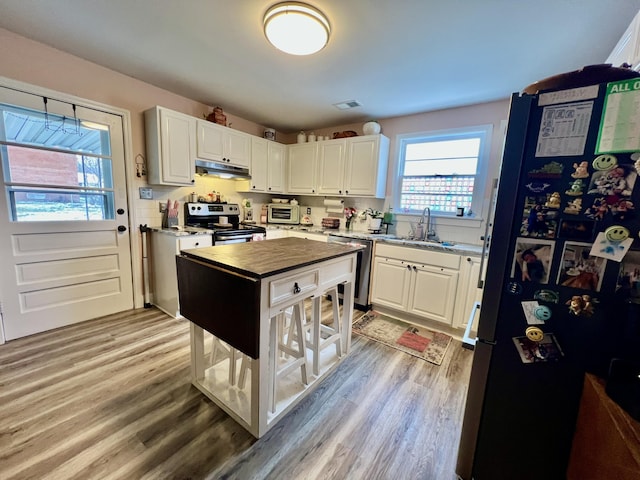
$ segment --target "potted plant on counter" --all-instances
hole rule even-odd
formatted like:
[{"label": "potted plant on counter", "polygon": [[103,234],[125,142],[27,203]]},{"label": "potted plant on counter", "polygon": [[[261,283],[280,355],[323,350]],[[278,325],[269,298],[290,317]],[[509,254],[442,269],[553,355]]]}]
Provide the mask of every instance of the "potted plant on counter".
[{"label": "potted plant on counter", "polygon": [[370,217],[369,224],[369,229],[375,231],[380,230],[383,217],[383,213],[375,209],[367,208],[364,213]]}]

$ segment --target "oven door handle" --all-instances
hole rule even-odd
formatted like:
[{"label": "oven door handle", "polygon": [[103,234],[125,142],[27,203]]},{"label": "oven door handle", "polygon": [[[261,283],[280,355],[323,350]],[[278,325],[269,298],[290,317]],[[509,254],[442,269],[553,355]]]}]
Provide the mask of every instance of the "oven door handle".
[{"label": "oven door handle", "polygon": [[253,233],[247,234],[236,234],[232,233],[228,234],[224,233],[215,233],[214,238],[221,241],[225,240],[234,239],[249,239],[253,237]]}]

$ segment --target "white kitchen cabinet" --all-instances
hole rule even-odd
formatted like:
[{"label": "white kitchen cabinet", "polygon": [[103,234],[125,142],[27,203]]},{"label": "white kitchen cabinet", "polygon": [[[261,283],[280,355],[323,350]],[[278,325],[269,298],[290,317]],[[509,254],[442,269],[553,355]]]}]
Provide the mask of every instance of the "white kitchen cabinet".
[{"label": "white kitchen cabinet", "polygon": [[346,139],[338,139],[327,141],[319,142],[318,151],[317,178],[317,193],[323,195],[344,195],[345,170],[346,154]]},{"label": "white kitchen cabinet", "polygon": [[269,193],[283,193],[285,188],[284,170],[286,151],[285,145],[257,137],[253,137],[251,144],[251,170],[250,191]]},{"label": "white kitchen cabinet", "polygon": [[369,197],[383,198],[385,194],[389,149],[389,139],[381,135],[370,135],[299,144],[288,145],[288,193],[323,195]]},{"label": "white kitchen cabinet", "polygon": [[287,236],[292,237],[308,239],[322,242],[326,243],[328,240],[328,236],[323,234],[296,230],[287,230]]},{"label": "white kitchen cabinet", "polygon": [[181,250],[208,247],[212,246],[213,237],[209,234],[200,235],[176,236],[169,233],[152,232],[150,239],[150,254],[152,278],[152,303],[169,315],[178,318],[180,314],[177,279],[176,256]]},{"label": "white kitchen cabinet", "polygon": [[287,238],[288,236],[288,231],[283,229],[267,229],[266,236],[266,240],[273,240],[283,238]]},{"label": "white kitchen cabinet", "polygon": [[197,119],[197,154],[198,158],[221,162],[234,166],[249,168],[251,160],[252,136],[246,133],[235,130],[204,120]]},{"label": "white kitchen cabinet", "polygon": [[288,168],[288,180],[287,193],[298,194],[313,194],[317,193],[316,186],[316,176],[317,164],[318,146],[317,142],[294,144],[288,146],[288,158],[287,162]]},{"label": "white kitchen cabinet", "polygon": [[407,248],[378,243],[376,247],[372,285],[371,303],[409,313],[445,324],[454,327],[454,312],[458,287],[460,259],[458,255],[419,249]]},{"label": "white kitchen cabinet", "polygon": [[148,169],[148,183],[154,185],[174,185],[178,186],[193,185],[195,181],[196,139],[196,118],[158,106],[144,112],[145,120],[146,150]]},{"label": "white kitchen cabinet", "polygon": [[[482,289],[478,288],[478,281],[480,273],[481,258],[465,255],[461,256],[460,275],[460,282],[456,296],[455,325],[458,328],[466,328],[468,320],[475,303],[481,301],[482,295]],[[471,331],[477,332],[477,325],[472,325]],[[478,322],[479,315],[476,315],[474,324]]]},{"label": "white kitchen cabinet", "polygon": [[389,150],[389,139],[381,135],[368,135],[370,136],[353,137],[347,138],[346,149],[344,191],[346,196],[357,196],[364,197],[369,196],[381,198],[385,196],[387,170]]}]

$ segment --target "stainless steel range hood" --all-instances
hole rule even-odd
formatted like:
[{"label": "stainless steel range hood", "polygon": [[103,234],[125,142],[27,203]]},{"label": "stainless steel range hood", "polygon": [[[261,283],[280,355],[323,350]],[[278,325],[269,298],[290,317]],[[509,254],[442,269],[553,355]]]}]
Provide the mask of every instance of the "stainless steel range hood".
[{"label": "stainless steel range hood", "polygon": [[196,159],[195,166],[196,164],[196,174],[217,176],[221,178],[227,178],[246,179],[250,178],[249,169],[229,165],[208,160]]}]

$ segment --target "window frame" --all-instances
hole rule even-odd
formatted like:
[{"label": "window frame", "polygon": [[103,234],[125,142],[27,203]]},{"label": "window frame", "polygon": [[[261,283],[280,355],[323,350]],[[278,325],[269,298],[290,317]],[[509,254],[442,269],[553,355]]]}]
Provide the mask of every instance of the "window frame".
[{"label": "window frame", "polygon": [[[493,124],[478,125],[438,130],[424,131],[401,134],[396,136],[397,161],[395,178],[393,180],[393,193],[391,206],[401,205],[402,185],[405,161],[406,145],[420,143],[420,140],[427,141],[442,141],[471,138],[480,138],[480,144],[472,197],[471,211],[465,211],[465,218],[480,219],[482,214],[485,194],[487,173],[490,161],[491,143],[493,131]],[[461,219],[454,212],[450,213],[438,211],[433,211],[430,215],[445,218]],[[405,211],[399,208],[394,208],[394,213],[399,215],[420,216],[423,212],[411,211]]]}]

